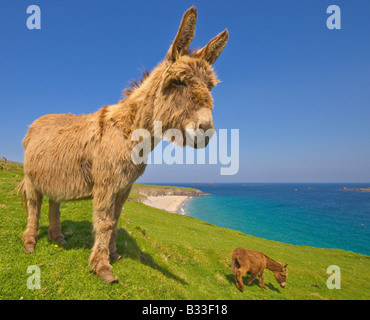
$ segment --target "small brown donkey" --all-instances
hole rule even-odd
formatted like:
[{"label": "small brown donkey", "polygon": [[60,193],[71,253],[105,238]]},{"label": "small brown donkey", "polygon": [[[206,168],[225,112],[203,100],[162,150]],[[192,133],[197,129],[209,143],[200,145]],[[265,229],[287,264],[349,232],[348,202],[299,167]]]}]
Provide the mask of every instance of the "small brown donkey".
[{"label": "small brown donkey", "polygon": [[246,273],[251,275],[247,283],[248,286],[255,280],[258,275],[261,288],[266,289],[264,282],[263,272],[266,268],[273,272],[275,278],[282,288],[284,288],[286,284],[287,271],[286,269],[288,265],[282,265],[280,260],[277,262],[271,259],[262,253],[258,251],[245,249],[241,248],[235,248],[232,253],[232,270],[235,277],[237,288],[243,293],[244,286],[242,276]]},{"label": "small brown donkey", "polygon": [[[212,66],[223,50],[228,40],[228,30],[223,31],[201,49],[192,51],[188,48],[194,36],[197,13],[195,8],[191,7],[184,14],[177,34],[164,60],[149,73],[146,73],[140,83],[134,82],[133,88],[124,90],[125,98],[116,104],[103,107],[95,113],[84,115],[60,114],[50,114],[37,119],[30,127],[24,139],[24,168],[25,178],[18,187],[27,206],[28,214],[28,224],[23,236],[24,246],[28,252],[34,252],[37,239],[41,204],[44,194],[49,198],[49,238],[58,242],[66,242],[61,229],[59,208],[61,202],[80,199],[93,199],[93,221],[95,240],[89,262],[91,269],[105,282],[116,282],[109,259],[119,259],[120,255],[116,251],[117,223],[125,201],[135,180],[144,173],[146,164],[133,161],[132,152],[138,143],[130,138],[135,129],[144,129],[154,138],[154,121],[162,121],[163,133],[168,129],[178,129],[185,137],[187,128],[203,131],[214,130],[212,115],[213,102],[210,90],[218,83]],[[193,143],[194,148],[204,147],[208,142],[201,144]],[[156,146],[152,142],[151,151]]]}]

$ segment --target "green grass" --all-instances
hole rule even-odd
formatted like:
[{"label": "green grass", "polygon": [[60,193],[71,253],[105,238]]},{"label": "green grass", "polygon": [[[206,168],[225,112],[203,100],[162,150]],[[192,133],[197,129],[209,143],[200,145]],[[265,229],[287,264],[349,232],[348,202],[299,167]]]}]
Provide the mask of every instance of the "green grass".
[{"label": "green grass", "polygon": [[198,190],[193,188],[180,186],[174,186],[156,185],[144,184],[134,183],[132,190],[134,192],[139,189],[152,189],[150,188],[157,189],[176,189],[188,191],[191,191]]},{"label": "green grass", "polygon": [[[10,165],[3,165],[4,169],[0,171],[0,299],[370,299],[370,257],[336,249],[323,249],[291,245],[263,239],[247,235],[240,232],[219,227],[190,217],[173,214],[149,207],[133,200],[126,203],[119,222],[118,241],[118,252],[122,254],[122,259],[112,263],[115,276],[119,278],[119,284],[108,285],[102,282],[88,269],[88,260],[93,242],[92,231],[92,201],[71,202],[62,204],[62,228],[67,240],[66,244],[57,246],[47,238],[48,213],[48,201],[44,200],[40,222],[39,239],[34,254],[25,253],[21,238],[26,225],[27,216],[20,205],[18,197],[13,190],[23,177],[22,168]],[[266,290],[261,289],[257,280],[242,293],[237,290],[231,270],[231,250],[238,246],[261,251],[272,258],[289,264],[289,271],[286,288],[281,289],[270,271],[265,271]],[[341,270],[341,289],[329,290],[326,285],[327,277],[326,270],[329,265],[338,265]],[[39,265],[41,272],[41,289],[28,289],[26,284],[29,276],[26,271],[29,265]]]}]

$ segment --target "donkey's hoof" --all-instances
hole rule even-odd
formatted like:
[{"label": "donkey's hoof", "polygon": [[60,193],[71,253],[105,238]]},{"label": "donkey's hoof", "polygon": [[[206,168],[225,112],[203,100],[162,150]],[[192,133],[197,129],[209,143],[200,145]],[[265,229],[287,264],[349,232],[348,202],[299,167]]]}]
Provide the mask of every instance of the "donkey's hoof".
[{"label": "donkey's hoof", "polygon": [[121,255],[119,255],[116,251],[115,253],[111,253],[110,256],[111,259],[114,260],[120,260],[122,258]]},{"label": "donkey's hoof", "polygon": [[49,240],[54,241],[61,244],[66,243],[66,241],[64,235],[59,232],[57,233],[49,232],[48,236]]},{"label": "donkey's hoof", "polygon": [[24,244],[24,246],[25,250],[29,253],[31,253],[35,252],[35,244],[31,243],[28,243]]},{"label": "donkey's hoof", "polygon": [[118,279],[114,277],[114,276],[111,270],[110,269],[106,269],[101,271],[98,273],[99,278],[103,281],[107,283],[118,283]]},{"label": "donkey's hoof", "polygon": [[63,237],[65,236],[60,236],[56,239],[54,239],[54,241],[61,244],[65,244],[66,242],[65,238]]}]

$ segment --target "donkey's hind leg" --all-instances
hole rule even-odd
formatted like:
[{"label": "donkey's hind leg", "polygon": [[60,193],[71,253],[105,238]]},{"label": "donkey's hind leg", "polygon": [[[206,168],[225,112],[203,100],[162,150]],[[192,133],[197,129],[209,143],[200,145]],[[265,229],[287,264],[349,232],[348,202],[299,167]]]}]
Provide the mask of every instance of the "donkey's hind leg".
[{"label": "donkey's hind leg", "polygon": [[247,286],[250,286],[257,277],[259,275],[253,274],[251,274],[251,275],[247,282]]},{"label": "donkey's hind leg", "polygon": [[40,212],[43,195],[35,189],[30,181],[26,177],[25,182],[25,186],[27,199],[28,219],[27,227],[23,235],[23,239],[25,250],[31,253],[35,251],[35,246],[37,241],[38,229],[38,225],[40,216]]},{"label": "donkey's hind leg", "polygon": [[60,243],[64,243],[66,242],[64,236],[61,231],[60,214],[60,203],[49,200],[49,222],[48,235],[49,239]]},{"label": "donkey's hind leg", "polygon": [[240,264],[238,260],[237,256],[233,256],[232,261],[232,271],[234,275],[236,283],[236,285],[239,290],[239,291],[243,292],[244,288],[244,285],[242,277],[247,271],[249,266],[243,268]]},{"label": "donkey's hind leg", "polygon": [[239,290],[239,291],[243,292],[244,288],[244,285],[242,277],[246,274],[247,270],[247,269],[240,267],[242,268],[236,269],[234,276],[235,276],[236,284],[236,285]]}]

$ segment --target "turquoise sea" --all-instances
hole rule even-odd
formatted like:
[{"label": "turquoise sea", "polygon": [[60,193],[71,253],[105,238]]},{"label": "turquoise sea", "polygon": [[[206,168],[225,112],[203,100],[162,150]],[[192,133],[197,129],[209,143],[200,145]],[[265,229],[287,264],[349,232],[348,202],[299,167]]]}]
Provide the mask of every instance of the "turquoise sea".
[{"label": "turquoise sea", "polygon": [[199,189],[212,195],[193,198],[184,204],[185,214],[219,226],[237,230],[250,235],[291,244],[328,248],[337,248],[363,254],[370,255],[370,192],[365,192],[341,190],[342,187],[370,187],[370,183],[332,183],[328,184],[278,183],[235,184],[176,184]]}]

